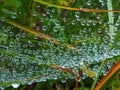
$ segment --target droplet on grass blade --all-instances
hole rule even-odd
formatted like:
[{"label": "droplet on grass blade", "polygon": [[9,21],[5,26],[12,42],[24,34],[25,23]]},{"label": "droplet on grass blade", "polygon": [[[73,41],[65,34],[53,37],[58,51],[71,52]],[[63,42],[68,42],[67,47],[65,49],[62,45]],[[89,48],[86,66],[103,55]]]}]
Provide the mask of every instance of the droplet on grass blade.
[{"label": "droplet on grass blade", "polygon": [[12,83],[14,84],[11,84],[13,88],[17,88],[21,85],[17,83]]}]

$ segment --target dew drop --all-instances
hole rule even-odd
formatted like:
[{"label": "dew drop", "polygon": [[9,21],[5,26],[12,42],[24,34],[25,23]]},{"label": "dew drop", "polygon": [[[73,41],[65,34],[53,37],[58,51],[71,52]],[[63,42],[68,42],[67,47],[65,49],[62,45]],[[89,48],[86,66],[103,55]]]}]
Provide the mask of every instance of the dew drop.
[{"label": "dew drop", "polygon": [[11,84],[13,88],[17,88],[21,85],[17,83],[12,83],[14,84]]},{"label": "dew drop", "polygon": [[26,38],[27,34],[26,33],[22,33],[21,37],[24,38]]},{"label": "dew drop", "polygon": [[5,90],[5,88],[1,87],[0,86],[0,90]]},{"label": "dew drop", "polygon": [[9,36],[12,37],[14,36],[14,33],[13,32],[9,32]]},{"label": "dew drop", "polygon": [[80,12],[76,11],[78,12],[75,12],[75,17],[78,18],[80,17]]},{"label": "dew drop", "polygon": [[101,15],[98,15],[97,18],[98,20],[101,19]]},{"label": "dew drop", "polygon": [[30,47],[34,47],[34,46],[33,42],[29,41],[28,42],[28,46]]},{"label": "dew drop", "polygon": [[53,29],[54,32],[58,32],[58,27],[56,25]]},{"label": "dew drop", "polygon": [[86,22],[84,20],[83,22],[82,20],[81,25],[84,26]]},{"label": "dew drop", "polygon": [[51,13],[49,12],[52,10],[48,9],[47,9],[46,13],[47,15]]},{"label": "dew drop", "polygon": [[64,79],[61,80],[62,83],[66,83],[66,80]]},{"label": "dew drop", "polygon": [[89,6],[91,5],[91,1],[89,0],[87,3],[88,7]]},{"label": "dew drop", "polygon": [[50,15],[50,18],[54,17],[53,16],[52,12]]},{"label": "dew drop", "polygon": [[74,20],[72,20],[71,24],[74,25],[76,24],[76,21]]},{"label": "dew drop", "polygon": [[43,21],[46,19],[42,18],[40,20],[41,22],[45,22]]},{"label": "dew drop", "polygon": [[0,20],[3,21],[5,20],[5,17],[1,17]]},{"label": "dew drop", "polygon": [[66,22],[68,20],[64,17],[63,16],[63,21]]},{"label": "dew drop", "polygon": [[47,30],[47,26],[45,24],[43,27],[42,25],[42,30],[45,31]]},{"label": "dew drop", "polygon": [[15,19],[17,16],[17,12],[15,11],[12,15],[12,19]]},{"label": "dew drop", "polygon": [[33,14],[34,18],[35,17],[37,16],[37,12],[34,11]]},{"label": "dew drop", "polygon": [[9,31],[13,28],[10,26],[8,26],[7,29]]},{"label": "dew drop", "polygon": [[40,26],[37,26],[36,29],[38,32],[40,30]]},{"label": "dew drop", "polygon": [[104,0],[99,0],[100,3],[104,2],[102,1]]}]

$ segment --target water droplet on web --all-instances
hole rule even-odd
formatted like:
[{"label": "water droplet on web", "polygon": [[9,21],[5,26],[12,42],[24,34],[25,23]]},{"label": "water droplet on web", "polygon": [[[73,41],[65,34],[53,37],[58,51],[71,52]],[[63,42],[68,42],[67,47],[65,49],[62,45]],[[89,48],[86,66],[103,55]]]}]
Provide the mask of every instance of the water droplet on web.
[{"label": "water droplet on web", "polygon": [[4,36],[8,36],[8,32],[9,34],[8,30],[4,30],[3,33]]},{"label": "water droplet on web", "polygon": [[97,15],[97,18],[98,20],[101,19],[101,15]]},{"label": "water droplet on web", "polygon": [[6,18],[2,16],[0,19],[2,21],[6,20],[4,19]]},{"label": "water droplet on web", "polygon": [[28,54],[32,54],[32,50],[28,50]]},{"label": "water droplet on web", "polygon": [[83,61],[79,61],[79,65],[82,66],[84,65]]},{"label": "water droplet on web", "polygon": [[46,31],[47,30],[47,26],[45,24],[43,27],[42,25],[42,30]]},{"label": "water droplet on web", "polygon": [[7,30],[9,31],[13,28],[11,26],[7,26]]},{"label": "water droplet on web", "polygon": [[101,20],[98,21],[99,24],[103,24],[103,21]]},{"label": "water droplet on web", "polygon": [[46,17],[45,20],[48,21],[49,19],[49,17]]},{"label": "water droplet on web", "polygon": [[98,33],[101,34],[102,34],[102,31],[104,31],[100,28],[98,28]]},{"label": "water droplet on web", "polygon": [[28,46],[30,47],[34,47],[34,46],[33,42],[29,41],[28,42]]},{"label": "water droplet on web", "polygon": [[84,21],[82,21],[81,24],[83,26],[87,23]]},{"label": "water droplet on web", "polygon": [[100,3],[104,2],[102,1],[104,0],[99,0]]},{"label": "water droplet on web", "polygon": [[94,20],[92,23],[93,27],[94,26],[97,24]]},{"label": "water droplet on web", "polygon": [[50,18],[54,17],[54,16],[51,12],[50,17]]},{"label": "water droplet on web", "polygon": [[27,44],[23,44],[23,48],[27,48],[29,46]]},{"label": "water droplet on web", "polygon": [[75,12],[75,17],[78,18],[80,17],[80,12],[76,11],[78,12]]},{"label": "water droplet on web", "polygon": [[88,0],[87,5],[90,6],[91,4],[91,0]]},{"label": "water droplet on web", "polygon": [[37,40],[39,40],[39,36],[35,36],[34,34],[34,39]]},{"label": "water droplet on web", "polygon": [[37,26],[36,29],[38,32],[40,30],[40,26]]},{"label": "water droplet on web", "polygon": [[37,16],[37,12],[34,11],[33,14],[34,18],[35,17]]},{"label": "water droplet on web", "polygon": [[64,17],[63,16],[63,21],[66,22],[68,20]]},{"label": "water droplet on web", "polygon": [[44,18],[40,18],[40,21],[43,22],[44,22],[45,19]]},{"label": "water droplet on web", "polygon": [[24,38],[26,38],[27,34],[25,33],[26,32],[22,33],[21,37]]},{"label": "water droplet on web", "polygon": [[62,83],[66,83],[66,80],[64,79],[61,80]]},{"label": "water droplet on web", "polygon": [[9,46],[12,47],[14,47],[14,42],[10,42]]},{"label": "water droplet on web", "polygon": [[20,33],[16,34],[15,37],[19,39],[20,37],[21,39],[21,37]]},{"label": "water droplet on web", "polygon": [[17,88],[21,85],[17,83],[12,83],[14,84],[11,84],[13,88]]},{"label": "water droplet on web", "polygon": [[51,11],[50,9],[47,9],[46,12],[47,15],[49,15]]},{"label": "water droplet on web", "polygon": [[14,34],[11,30],[11,32],[9,32],[9,36],[12,37],[14,36]]},{"label": "water droplet on web", "polygon": [[72,20],[71,24],[74,25],[76,24],[76,21],[74,20]]},{"label": "water droplet on web", "polygon": [[103,41],[106,45],[107,44],[109,43],[109,39],[111,39],[107,36],[105,36],[103,37]]},{"label": "water droplet on web", "polygon": [[4,87],[0,87],[0,90],[5,90],[5,88]]},{"label": "water droplet on web", "polygon": [[56,25],[53,29],[53,30],[55,33],[58,32],[58,28],[59,29]]},{"label": "water droplet on web", "polygon": [[17,16],[17,12],[15,10],[12,15],[12,19],[15,19]]}]

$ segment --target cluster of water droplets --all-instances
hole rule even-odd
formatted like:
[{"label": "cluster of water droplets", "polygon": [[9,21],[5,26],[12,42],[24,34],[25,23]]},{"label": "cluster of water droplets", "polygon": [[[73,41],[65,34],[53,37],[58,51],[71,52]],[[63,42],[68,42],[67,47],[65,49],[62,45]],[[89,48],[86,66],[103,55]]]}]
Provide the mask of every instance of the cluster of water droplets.
[{"label": "cluster of water droplets", "polygon": [[[0,82],[4,84],[6,84],[6,86],[2,86],[0,87],[1,89],[5,87],[7,87],[7,83],[12,82],[10,85],[15,88],[19,87],[20,84],[31,84],[34,82],[38,82],[45,81],[48,79],[53,79],[62,78],[64,77],[65,79],[70,78],[75,78],[74,76],[69,73],[67,73],[63,71],[57,70],[49,66],[50,65],[58,65],[63,68],[70,68],[77,73],[79,68],[80,70],[85,62],[86,67],[95,73],[97,73],[99,68],[99,65],[102,60],[109,59],[120,55],[120,51],[117,47],[113,47],[117,45],[119,48],[120,42],[117,38],[118,42],[114,45],[113,44],[110,39],[109,26],[110,24],[108,18],[108,13],[87,13],[76,11],[71,11],[53,8],[49,7],[49,8],[42,5],[37,5],[36,7],[36,11],[32,12],[32,15],[34,19],[38,19],[36,20],[38,21],[33,23],[33,28],[35,25],[35,30],[40,33],[42,33],[41,32],[54,38],[59,42],[60,42],[60,45],[56,45],[51,41],[46,40],[40,37],[38,37],[26,32],[23,30],[18,28],[11,25],[7,25],[0,26],[0,72]],[[117,33],[120,28],[120,16],[119,14],[115,14],[115,24],[113,25],[115,28],[114,33],[117,34]],[[79,6],[80,7],[85,7],[87,4],[87,7],[91,7],[92,8],[96,6],[91,0],[88,0],[85,6],[81,2]],[[22,14],[18,11],[14,11],[13,15],[11,17],[13,20],[17,19],[19,15],[21,15]],[[107,3],[103,0],[99,0],[100,8],[105,8]],[[112,64],[108,63],[107,66],[107,70],[106,68],[102,71],[104,75],[105,75],[108,70],[110,69]],[[67,49],[66,46],[68,44],[75,47],[78,51]],[[5,17],[2,17],[0,23],[4,24],[3,23]],[[89,75],[85,74],[81,77],[84,79]],[[91,65],[95,63],[98,63],[93,66],[92,68]],[[66,80],[62,79],[62,83]],[[40,23],[37,25],[36,23],[37,23]]]}]

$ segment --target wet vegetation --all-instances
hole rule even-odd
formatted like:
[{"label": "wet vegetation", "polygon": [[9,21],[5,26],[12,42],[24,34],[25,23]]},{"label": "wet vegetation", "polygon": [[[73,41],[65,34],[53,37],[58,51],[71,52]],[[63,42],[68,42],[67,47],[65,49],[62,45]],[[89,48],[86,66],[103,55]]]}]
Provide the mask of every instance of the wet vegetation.
[{"label": "wet vegetation", "polygon": [[[0,90],[4,89],[8,90],[12,90],[15,88],[22,90],[78,90],[93,90],[98,83],[107,73],[120,59],[120,10],[120,0],[58,0],[0,0]],[[119,84],[120,80],[118,76],[119,71],[120,67],[119,62],[116,67],[113,69],[113,73],[108,74],[118,77],[111,81],[106,83],[102,83],[102,86],[106,85],[108,86],[107,90],[116,90],[120,89]],[[115,77],[108,77],[112,79]],[[109,85],[107,85],[109,82],[111,82]]]}]

